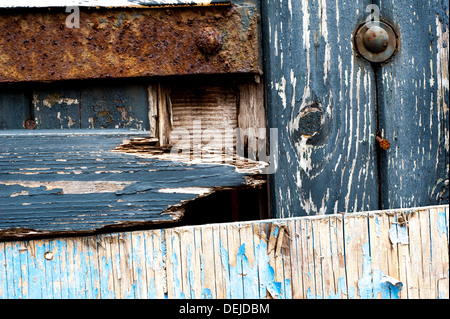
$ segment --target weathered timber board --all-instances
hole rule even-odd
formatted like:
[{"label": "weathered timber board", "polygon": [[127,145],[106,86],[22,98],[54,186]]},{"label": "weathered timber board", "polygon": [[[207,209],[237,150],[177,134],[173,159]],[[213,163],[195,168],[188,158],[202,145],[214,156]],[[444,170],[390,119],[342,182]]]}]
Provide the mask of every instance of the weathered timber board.
[{"label": "weathered timber board", "polygon": [[382,200],[383,208],[411,207],[445,204],[449,202],[449,77],[448,69],[449,49],[449,5],[447,1],[433,0],[427,1],[401,2],[385,0],[378,1],[381,17],[394,26],[400,36],[400,50],[390,62],[385,64],[377,73],[378,79],[380,128],[384,137],[391,142],[391,148],[382,155]]},{"label": "weathered timber board", "polygon": [[287,299],[293,298],[308,299],[411,299],[415,298],[428,299],[449,298],[449,257],[448,252],[449,236],[449,205],[423,208],[283,219],[128,232],[94,236],[5,242],[0,242],[0,299],[36,298],[93,299],[157,298],[218,299],[238,298],[253,299],[264,298]]},{"label": "weathered timber board", "polygon": [[210,192],[216,187],[238,187],[246,184],[245,174],[238,173],[233,166],[213,164],[209,165],[193,165],[176,162],[139,157],[135,155],[112,151],[126,139],[146,137],[146,133],[120,130],[23,131],[4,131],[0,135],[0,236],[21,236],[20,228],[24,234],[84,231],[88,232],[116,224],[127,225],[177,221],[182,215],[182,211],[170,211],[169,208],[180,205],[199,196]]},{"label": "weathered timber board", "polygon": [[268,116],[269,126],[279,130],[278,141],[279,148],[278,171],[271,178],[272,217],[285,217],[378,209],[378,191],[375,135],[376,131],[375,80],[371,65],[356,57],[353,46],[353,35],[356,29],[366,18],[365,10],[370,1],[285,0],[281,1],[266,1],[263,5],[263,29],[265,50]]},{"label": "weathered timber board", "polygon": [[[120,81],[111,83],[93,83],[89,84],[77,82],[71,85],[57,84],[48,85],[40,84],[34,86],[32,100],[30,105],[36,129],[82,129],[91,128],[99,129],[103,128],[143,130],[149,130],[147,90],[146,85],[133,82],[127,82]],[[4,109],[15,109],[15,103],[5,103]],[[23,125],[14,127],[9,123],[10,128],[20,129]]]}]

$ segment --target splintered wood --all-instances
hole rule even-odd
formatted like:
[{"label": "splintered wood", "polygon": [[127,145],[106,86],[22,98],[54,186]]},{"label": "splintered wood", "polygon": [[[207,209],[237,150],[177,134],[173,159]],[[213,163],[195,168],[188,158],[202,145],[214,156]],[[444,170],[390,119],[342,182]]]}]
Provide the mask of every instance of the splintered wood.
[{"label": "splintered wood", "polygon": [[379,211],[373,212],[211,225],[121,233],[74,238],[66,238],[13,242],[0,242],[0,298],[82,298],[123,299],[127,298],[252,299],[259,298],[294,299],[410,299],[415,298],[428,299],[449,298],[449,205],[407,210]]}]

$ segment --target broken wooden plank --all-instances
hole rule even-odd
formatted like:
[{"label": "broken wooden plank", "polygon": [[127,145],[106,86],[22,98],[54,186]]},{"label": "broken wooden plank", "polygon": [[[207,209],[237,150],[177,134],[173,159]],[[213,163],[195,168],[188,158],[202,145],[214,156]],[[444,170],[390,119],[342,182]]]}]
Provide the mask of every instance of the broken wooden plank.
[{"label": "broken wooden plank", "polygon": [[54,233],[91,232],[102,228],[179,221],[183,214],[183,204],[202,195],[210,193],[222,187],[240,187],[247,185],[246,174],[237,172],[233,166],[216,164],[206,165],[157,160],[145,154],[127,154],[115,149],[127,139],[147,137],[146,132],[114,130],[106,131],[89,130],[49,131],[5,131],[0,134],[1,144],[0,155],[0,237],[19,237]]}]

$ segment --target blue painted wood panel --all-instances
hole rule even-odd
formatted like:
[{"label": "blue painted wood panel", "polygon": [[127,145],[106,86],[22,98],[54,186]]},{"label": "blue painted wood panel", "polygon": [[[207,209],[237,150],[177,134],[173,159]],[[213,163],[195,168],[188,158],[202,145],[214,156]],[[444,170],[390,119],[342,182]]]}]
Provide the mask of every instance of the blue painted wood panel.
[{"label": "blue painted wood panel", "polygon": [[374,2],[379,4],[381,17],[385,19],[395,27],[400,36],[400,49],[391,61],[383,66],[377,73],[379,80],[379,103],[380,129],[385,137],[391,142],[391,148],[382,154],[382,203],[384,208],[411,207],[449,203],[449,85],[448,68],[449,46],[449,5],[447,1],[434,0],[430,1],[398,2],[382,0]]},{"label": "blue painted wood panel", "polygon": [[[108,225],[137,222],[142,223],[169,222],[177,220],[182,216],[168,213],[169,207],[176,206],[199,196],[198,189],[209,190],[209,188],[246,185],[245,174],[237,172],[233,166],[214,164],[195,165],[165,160],[159,160],[113,151],[117,147],[126,139],[146,137],[146,133],[121,130],[69,130],[9,131],[0,133],[0,236],[22,229],[38,233],[85,231],[92,231]],[[169,189],[163,193],[160,189]],[[176,191],[185,188],[185,192]],[[188,191],[194,187],[198,190]]]},{"label": "blue painted wood panel", "polygon": [[269,127],[278,128],[279,159],[277,173],[271,176],[271,192],[272,216],[285,217],[369,210],[378,208],[377,158],[375,140],[376,127],[375,80],[372,67],[354,54],[353,35],[357,28],[366,18],[365,10],[370,1],[281,0],[263,2],[263,30],[265,42],[266,75]]},{"label": "blue painted wood panel", "polygon": [[233,298],[246,299],[428,299],[449,298],[448,219],[449,205],[423,208],[283,219],[140,231],[81,237],[5,242],[0,242],[0,299],[39,298],[68,299],[144,299],[148,298],[225,299]]},{"label": "blue painted wood panel", "polygon": [[7,86],[2,86],[0,89],[0,130],[9,129],[20,129],[24,128],[24,122],[29,119],[32,119],[32,116],[30,108],[31,102],[31,92],[26,92],[29,91],[25,88],[21,87],[16,88]]},{"label": "blue painted wood panel", "polygon": [[[269,126],[279,128],[278,144],[280,149],[277,172],[271,178],[272,216],[282,217],[404,207],[422,206],[448,203],[449,181],[448,41],[448,22],[449,8],[447,2],[438,0],[421,2],[367,1],[281,0],[263,2],[263,13]],[[373,65],[359,57],[354,46],[354,35],[357,29],[371,15],[366,7],[373,4],[379,6],[381,19],[391,24],[400,36],[400,48],[392,60],[380,65]],[[384,151],[377,147],[374,136],[378,133],[391,142],[391,149]]]}]

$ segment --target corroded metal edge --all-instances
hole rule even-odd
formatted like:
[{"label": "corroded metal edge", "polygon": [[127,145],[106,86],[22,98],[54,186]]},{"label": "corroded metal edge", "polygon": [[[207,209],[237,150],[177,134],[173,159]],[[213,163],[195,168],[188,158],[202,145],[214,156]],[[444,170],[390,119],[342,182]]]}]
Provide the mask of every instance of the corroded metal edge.
[{"label": "corroded metal edge", "polygon": [[200,6],[219,5],[230,4],[233,0],[61,0],[16,0],[13,2],[5,0],[0,0],[0,8],[36,8],[59,7],[70,7],[74,6],[83,7],[106,7],[110,8],[115,7],[133,7],[166,6]]},{"label": "corroded metal edge", "polygon": [[[0,82],[48,81],[101,78],[119,78],[197,74],[249,73],[261,73],[261,64],[259,54],[259,14],[257,9],[251,6],[247,7],[232,6],[228,7],[204,7],[157,9],[106,9],[90,10],[85,8],[81,8],[79,28],[68,28],[66,23],[69,13],[56,9],[19,11],[15,10],[0,11]],[[223,35],[223,44],[218,53],[206,54],[199,49],[196,41],[203,28],[216,28]]]}]

